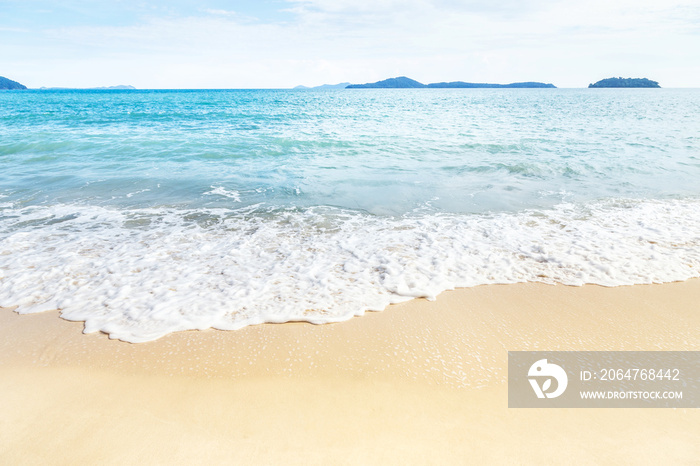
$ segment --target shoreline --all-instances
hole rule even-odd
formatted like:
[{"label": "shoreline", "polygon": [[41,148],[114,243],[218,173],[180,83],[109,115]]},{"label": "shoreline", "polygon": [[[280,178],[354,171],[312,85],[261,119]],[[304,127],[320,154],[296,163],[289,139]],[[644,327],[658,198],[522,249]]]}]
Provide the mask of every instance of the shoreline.
[{"label": "shoreline", "polygon": [[11,463],[35,464],[49,459],[60,464],[151,462],[161,463],[222,462],[308,464],[437,464],[487,461],[496,462],[655,463],[672,460],[685,464],[700,458],[700,411],[652,409],[507,409],[507,350],[700,350],[700,278],[681,282],[608,288],[592,285],[577,287],[531,283],[480,286],[444,292],[434,302],[416,299],[340,323],[317,325],[305,323],[263,324],[232,331],[181,331],[151,342],[132,344],[110,339],[104,334],[82,334],[82,323],[57,319],[57,311],[27,315],[0,308],[0,395],[8,407],[0,424],[0,458]]}]

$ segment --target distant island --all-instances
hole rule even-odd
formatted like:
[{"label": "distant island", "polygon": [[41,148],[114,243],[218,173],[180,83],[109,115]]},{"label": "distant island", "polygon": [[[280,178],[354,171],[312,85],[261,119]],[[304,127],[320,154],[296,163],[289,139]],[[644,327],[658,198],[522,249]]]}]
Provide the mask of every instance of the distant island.
[{"label": "distant island", "polygon": [[83,88],[79,88],[57,87],[41,87],[40,90],[136,90],[136,88],[130,85],[118,85],[114,86],[103,87]]},{"label": "distant island", "polygon": [[398,77],[384,80],[373,83],[359,84],[350,84],[345,88],[350,89],[389,88],[557,88],[553,84],[536,82],[523,82],[507,84],[473,83],[459,81],[449,82],[432,83],[427,85],[406,77]]},{"label": "distant island", "polygon": [[398,77],[384,80],[373,83],[359,84],[351,84],[345,87],[347,89],[354,89],[377,88],[426,88],[426,85],[412,79],[405,77]]},{"label": "distant island", "polygon": [[87,89],[94,90],[135,90],[137,89],[133,86],[129,85],[118,85],[114,86],[100,87],[89,88]]},{"label": "distant island", "polygon": [[17,82],[4,77],[0,77],[0,90],[26,90],[27,87]]},{"label": "distant island", "polygon": [[319,86],[309,87],[301,85],[295,87],[292,89],[299,90],[314,90],[337,89],[344,89],[352,83],[346,82],[345,83],[333,84],[324,84]]},{"label": "distant island", "polygon": [[623,78],[621,77],[615,78],[614,77],[601,80],[595,83],[589,84],[588,88],[661,88],[658,82],[650,80],[646,78]]}]

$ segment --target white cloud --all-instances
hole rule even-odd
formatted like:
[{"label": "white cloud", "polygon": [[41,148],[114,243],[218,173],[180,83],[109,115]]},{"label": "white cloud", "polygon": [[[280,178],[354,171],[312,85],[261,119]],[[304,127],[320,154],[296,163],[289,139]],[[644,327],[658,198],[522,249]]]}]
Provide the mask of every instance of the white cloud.
[{"label": "white cloud", "polygon": [[493,2],[444,0],[288,0],[293,21],[261,21],[226,10],[204,9],[199,16],[151,18],[131,26],[57,28],[43,32],[43,39],[14,47],[0,46],[0,51],[13,68],[35,73],[38,61],[51,65],[50,82],[43,80],[34,85],[99,85],[117,82],[144,87],[285,87],[347,81],[366,82],[403,74],[425,82],[455,80],[502,82],[536,80],[552,82],[561,86],[585,86],[589,82],[612,75],[648,76],[667,86],[700,86],[700,35],[697,28],[700,8],[695,1],[669,0],[662,4],[652,0],[532,1],[499,0]]}]

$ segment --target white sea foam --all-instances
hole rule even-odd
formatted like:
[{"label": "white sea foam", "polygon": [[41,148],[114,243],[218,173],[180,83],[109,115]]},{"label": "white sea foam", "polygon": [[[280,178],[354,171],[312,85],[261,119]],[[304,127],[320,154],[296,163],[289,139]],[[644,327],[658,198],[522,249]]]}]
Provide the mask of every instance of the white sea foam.
[{"label": "white sea foam", "polygon": [[608,286],[674,281],[700,276],[700,200],[693,200],[599,202],[585,206],[565,204],[550,210],[486,215],[424,214],[387,218],[325,208],[289,210],[263,215],[249,215],[224,209],[187,211],[159,209],[116,210],[68,205],[2,210],[0,218],[0,306],[19,305],[18,312],[29,313],[60,308],[65,319],[85,322],[85,332],[102,331],[117,339],[133,342],[153,340],[173,331],[204,328],[233,329],[264,322],[308,321],[314,323],[336,322],[418,296],[432,299],[443,290],[483,284],[534,281],[575,285],[593,283]]},{"label": "white sea foam", "polygon": [[126,197],[129,198],[134,197],[132,196],[140,194],[142,193],[152,191],[149,189],[143,189],[141,190],[140,190],[126,194]]},{"label": "white sea foam", "polygon": [[217,187],[215,186],[211,186],[212,190],[203,194],[206,195],[218,195],[226,197],[231,199],[235,202],[241,202],[240,192],[233,190],[228,190],[221,186]]}]

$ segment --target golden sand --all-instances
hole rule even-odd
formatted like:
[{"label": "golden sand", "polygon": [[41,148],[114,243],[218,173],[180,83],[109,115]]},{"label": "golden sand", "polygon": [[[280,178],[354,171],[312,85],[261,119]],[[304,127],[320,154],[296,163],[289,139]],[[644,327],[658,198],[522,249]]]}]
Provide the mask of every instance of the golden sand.
[{"label": "golden sand", "polygon": [[507,409],[507,350],[700,350],[700,279],[680,283],[609,288],[594,286],[575,287],[528,284],[484,286],[443,293],[435,302],[415,300],[339,324],[265,324],[231,332],[199,331],[175,333],[153,342],[133,344],[110,340],[103,334],[82,335],[82,324],[60,320],[55,312],[23,316],[0,308],[0,400],[0,464],[300,464],[457,464],[489,462],[539,464],[694,464],[700,457],[700,409]]}]

